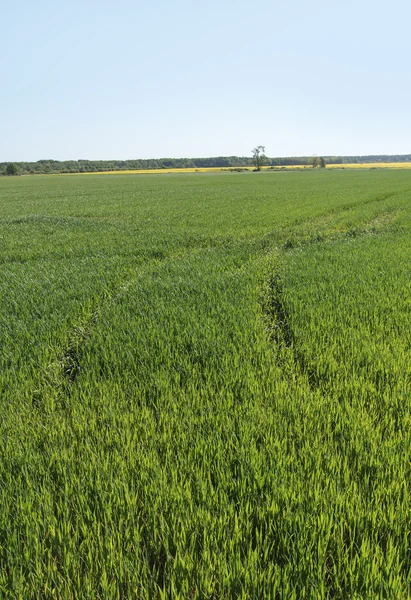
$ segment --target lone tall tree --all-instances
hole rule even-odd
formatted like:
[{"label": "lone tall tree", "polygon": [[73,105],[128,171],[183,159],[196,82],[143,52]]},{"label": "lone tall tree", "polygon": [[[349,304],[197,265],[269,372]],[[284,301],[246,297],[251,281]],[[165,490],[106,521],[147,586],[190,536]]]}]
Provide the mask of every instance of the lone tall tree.
[{"label": "lone tall tree", "polygon": [[252,150],[252,161],[254,166],[257,171],[261,171],[261,168],[265,163],[267,157],[265,155],[265,146],[259,145],[261,146],[258,146]]}]

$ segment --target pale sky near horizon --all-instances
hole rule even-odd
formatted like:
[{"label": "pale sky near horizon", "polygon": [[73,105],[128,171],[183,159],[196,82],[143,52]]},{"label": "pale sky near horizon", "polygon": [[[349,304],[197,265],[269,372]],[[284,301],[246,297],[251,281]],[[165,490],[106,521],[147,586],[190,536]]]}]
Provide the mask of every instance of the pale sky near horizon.
[{"label": "pale sky near horizon", "polygon": [[410,1],[347,0],[343,3],[257,1],[252,4],[243,0],[209,1],[200,6],[186,0],[151,4],[128,0],[74,0],[67,2],[43,0],[14,3],[2,1],[0,16],[0,54],[3,58],[0,73],[0,161],[34,161],[42,159],[116,159],[234,155],[250,156],[252,147],[265,144],[268,156],[399,154],[411,153],[411,94],[409,25],[411,14]]}]

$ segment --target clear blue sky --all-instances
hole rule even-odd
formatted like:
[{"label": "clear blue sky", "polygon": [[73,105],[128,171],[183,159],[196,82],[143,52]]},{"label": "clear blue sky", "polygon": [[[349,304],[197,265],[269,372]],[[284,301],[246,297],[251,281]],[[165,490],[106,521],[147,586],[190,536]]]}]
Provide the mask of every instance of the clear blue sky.
[{"label": "clear blue sky", "polygon": [[410,41],[411,3],[407,0],[377,1],[363,0],[328,3],[296,0],[292,2],[226,0],[195,3],[184,0],[145,2],[126,0],[73,0],[69,2],[43,0],[2,3],[0,17],[0,116],[0,161],[52,159],[110,159],[250,155],[254,145],[265,145],[268,156],[411,153],[411,83]]}]

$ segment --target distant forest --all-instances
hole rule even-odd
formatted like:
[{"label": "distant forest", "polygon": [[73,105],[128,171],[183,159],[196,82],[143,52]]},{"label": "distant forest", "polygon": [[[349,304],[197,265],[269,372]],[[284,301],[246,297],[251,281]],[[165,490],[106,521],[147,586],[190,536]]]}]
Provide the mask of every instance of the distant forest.
[{"label": "distant forest", "polygon": [[[132,159],[128,160],[88,160],[84,159],[64,161],[58,161],[50,159],[43,159],[36,162],[17,162],[13,163],[17,168],[15,174],[51,174],[84,173],[110,171],[159,169],[190,168],[237,168],[253,166],[252,157],[242,157],[233,156],[229,157],[191,158]],[[358,156],[324,156],[326,164],[373,163],[411,162],[411,154],[407,155],[380,155]],[[314,157],[283,157],[281,158],[267,158],[265,165],[276,167],[291,165],[312,165]],[[6,175],[9,163],[4,162],[0,164],[0,175]]]}]

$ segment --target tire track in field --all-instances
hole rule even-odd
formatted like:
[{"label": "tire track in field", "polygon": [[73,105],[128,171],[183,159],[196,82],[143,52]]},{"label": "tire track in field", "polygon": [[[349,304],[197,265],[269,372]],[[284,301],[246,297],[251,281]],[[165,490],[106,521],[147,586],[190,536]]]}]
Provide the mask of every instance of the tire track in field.
[{"label": "tire track in field", "polygon": [[72,389],[81,371],[81,362],[84,348],[93,331],[95,325],[103,313],[131,288],[138,279],[168,261],[173,260],[180,260],[190,255],[207,250],[204,246],[192,246],[180,248],[168,254],[154,256],[145,264],[141,264],[133,270],[129,270],[126,276],[118,279],[111,289],[106,289],[105,293],[101,295],[80,315],[77,322],[69,331],[66,343],[62,348],[56,348],[56,357],[39,375],[39,379],[36,388],[32,394],[32,407],[41,407],[46,396],[50,396],[52,408],[58,403],[64,404],[70,398]]},{"label": "tire track in field", "polygon": [[290,364],[293,375],[304,379],[312,391],[321,387],[322,382],[313,368],[309,366],[303,352],[301,352],[296,342],[292,326],[290,314],[284,300],[283,291],[283,282],[279,267],[268,279],[265,284],[264,298],[262,303],[263,317],[267,334],[275,349],[276,359],[279,364],[285,367],[285,373],[290,372]]},{"label": "tire track in field", "polygon": [[[349,238],[365,236],[366,235],[381,235],[388,232],[390,226],[395,222],[401,211],[399,208],[394,208],[377,213],[370,218],[356,224],[348,223],[341,227],[338,227],[335,221],[344,211],[328,213],[306,221],[297,228],[290,227],[288,231],[282,232],[280,246],[282,251],[286,251],[319,243],[337,243]],[[303,228],[308,226],[312,226],[311,231]]]},{"label": "tire track in field", "polygon": [[151,269],[171,258],[171,256],[152,259],[147,265],[135,270],[133,274],[119,281],[116,287],[112,291],[108,291],[94,302],[88,311],[83,314],[76,325],[72,327],[69,333],[66,346],[59,352],[55,361],[49,365],[45,377],[48,382],[47,388],[53,387],[60,398],[69,399],[71,391],[81,370],[81,361],[84,347],[91,335],[95,325],[98,321],[102,313],[115,303],[117,299],[125,293],[133,284],[138,279]]},{"label": "tire track in field", "polygon": [[[201,243],[197,246],[182,247],[168,254],[154,256],[144,265],[140,265],[117,281],[99,297],[80,315],[77,322],[68,333],[66,344],[60,350],[56,347],[56,357],[39,376],[39,381],[32,395],[33,406],[41,406],[42,398],[49,392],[57,402],[70,398],[72,388],[81,372],[81,363],[84,347],[102,313],[119,298],[129,290],[137,280],[153,269],[169,260],[178,260],[214,246],[212,239],[206,247]],[[294,232],[295,242],[291,244],[285,241],[284,231],[277,232],[270,245],[277,243],[280,247],[280,253],[284,255],[288,251],[294,248],[322,242],[332,243],[341,241],[350,237],[380,233],[384,233],[395,218],[399,210],[392,210],[383,212],[357,226],[355,231],[347,229],[335,233],[331,228],[328,217],[332,218],[337,213],[328,213],[306,221]],[[304,358],[295,346],[293,333],[288,312],[283,299],[281,276],[279,272],[274,272],[265,280],[266,298],[263,304],[263,311],[266,328],[270,338],[278,348],[283,348],[292,356],[299,372],[306,375],[313,386],[321,385],[316,380],[316,376],[307,366]],[[303,229],[305,224],[317,221],[324,225],[321,237],[307,238]],[[252,244],[263,241],[263,237],[257,235],[241,241]],[[263,245],[266,252],[267,246]]]},{"label": "tire track in field", "polygon": [[[332,230],[332,218],[336,213],[328,213],[303,223],[299,231],[294,231],[294,243],[285,242],[276,249],[276,259],[265,279],[263,286],[262,304],[263,319],[269,338],[276,348],[277,359],[281,363],[290,360],[299,376],[304,376],[312,390],[320,388],[323,382],[313,367],[308,362],[304,354],[299,348],[292,329],[291,316],[284,300],[283,288],[284,284],[281,271],[283,262],[287,254],[295,249],[323,243],[331,244],[340,243],[351,238],[357,238],[372,235],[381,235],[389,232],[389,226],[395,221],[400,211],[397,207],[379,213],[353,227],[346,227],[339,231]],[[321,236],[307,237],[306,232],[303,228],[307,222],[325,224]]]}]

